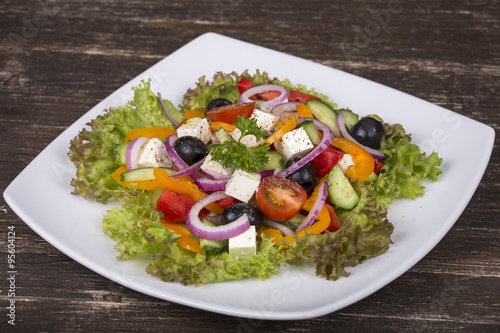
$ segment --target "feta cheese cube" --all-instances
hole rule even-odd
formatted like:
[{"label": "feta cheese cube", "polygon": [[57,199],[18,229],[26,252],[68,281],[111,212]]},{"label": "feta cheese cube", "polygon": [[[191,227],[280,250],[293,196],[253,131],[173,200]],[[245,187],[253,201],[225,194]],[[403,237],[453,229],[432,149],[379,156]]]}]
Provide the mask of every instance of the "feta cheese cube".
[{"label": "feta cheese cube", "polygon": [[[261,139],[258,143],[255,136],[251,134],[247,135],[245,135],[241,140],[240,142],[244,144],[245,146],[249,147],[253,147],[262,142],[264,141],[262,140]],[[241,131],[237,128],[236,129],[229,133],[234,140],[236,141],[240,140],[241,135]]]},{"label": "feta cheese cube", "polygon": [[228,176],[232,174],[234,170],[234,168],[224,168],[222,164],[216,161],[212,160],[212,156],[213,155],[209,154],[204,161],[200,168],[210,174],[215,175],[228,175]]},{"label": "feta cheese cube", "polygon": [[189,119],[177,129],[177,133],[178,137],[187,136],[191,136],[196,137],[202,141],[203,143],[207,144],[211,137],[211,133],[208,122],[206,118],[195,117]]},{"label": "feta cheese cube", "polygon": [[168,154],[165,147],[164,143],[160,140],[156,138],[152,138],[144,143],[141,148],[138,154],[138,159],[137,163],[139,168],[154,167],[163,167],[172,168],[174,163]]},{"label": "feta cheese cube", "polygon": [[251,225],[249,229],[237,236],[229,238],[229,253],[237,259],[241,257],[248,257],[256,255],[256,230],[254,225]]},{"label": "feta cheese cube", "polygon": [[249,173],[245,171],[240,169],[236,169],[227,184],[225,189],[225,193],[239,200],[244,202],[248,202],[252,197],[259,186],[261,177],[260,174],[254,173]]},{"label": "feta cheese cube", "polygon": [[257,126],[264,130],[269,134],[274,129],[275,125],[279,122],[280,118],[270,113],[255,109],[252,114],[250,118],[256,119],[257,123]]},{"label": "feta cheese cube", "polygon": [[299,156],[303,156],[310,152],[314,147],[305,130],[301,127],[302,128],[295,129],[285,134],[280,141],[281,147],[281,152],[284,156],[286,161],[290,160],[291,158]]},{"label": "feta cheese cube", "polygon": [[341,172],[346,173],[349,166],[354,165],[354,163],[351,155],[347,154],[344,154],[342,159],[338,162],[339,168],[343,171]]}]

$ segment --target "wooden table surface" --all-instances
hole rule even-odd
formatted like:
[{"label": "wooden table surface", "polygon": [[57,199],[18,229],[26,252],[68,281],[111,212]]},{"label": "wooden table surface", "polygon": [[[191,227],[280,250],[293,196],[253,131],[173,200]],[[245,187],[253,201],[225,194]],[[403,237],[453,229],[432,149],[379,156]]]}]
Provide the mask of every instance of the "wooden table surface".
[{"label": "wooden table surface", "polygon": [[[183,331],[218,332],[289,331],[396,332],[457,331],[500,332],[500,181],[499,124],[500,88],[500,4],[499,0],[457,1],[400,1],[394,0],[342,1],[156,1],[152,0],[130,1],[23,1],[3,0],[0,4],[0,188],[2,192],[22,169],[66,128],[96,104],[125,83],[180,47],[203,33],[211,31],[334,67],[403,91],[492,126],[497,134],[493,153],[481,183],[464,212],[450,231],[426,257],[399,278],[367,298],[336,312],[314,319],[299,321],[252,321],[203,311],[150,297],[114,283],[69,258],[36,234],[0,199],[1,248],[0,275],[0,332],[134,332]],[[17,239],[16,326],[8,325],[7,234],[8,226],[15,226]],[[476,167],[463,150],[463,163]]]}]

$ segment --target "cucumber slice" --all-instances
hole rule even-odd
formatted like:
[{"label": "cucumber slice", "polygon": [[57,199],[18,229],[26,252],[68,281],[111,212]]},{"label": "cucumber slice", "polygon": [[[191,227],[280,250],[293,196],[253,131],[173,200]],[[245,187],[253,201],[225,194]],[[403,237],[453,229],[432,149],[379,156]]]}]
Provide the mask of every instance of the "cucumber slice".
[{"label": "cucumber slice", "polygon": [[335,137],[340,137],[340,134],[337,123],[337,112],[327,104],[323,102],[318,100],[312,99],[313,100],[308,100],[305,104],[309,109],[314,116],[320,121],[327,125],[332,131]]},{"label": "cucumber slice", "polygon": [[234,141],[234,140],[228,132],[222,127],[219,127],[214,133],[220,142],[222,144],[228,141]]},{"label": "cucumber slice", "polygon": [[350,131],[350,130],[354,124],[356,124],[359,120],[359,116],[353,112],[349,109],[340,109],[341,110],[337,110],[345,115],[345,124],[348,131]]},{"label": "cucumber slice", "polygon": [[304,121],[300,124],[295,127],[298,128],[303,127],[306,132],[309,138],[314,145],[318,145],[320,143],[321,139],[319,135],[318,131],[315,126],[313,121],[311,120],[308,120]]},{"label": "cucumber slice", "polygon": [[266,152],[267,158],[268,156],[268,161],[266,165],[263,170],[271,170],[275,169],[282,168],[285,166],[285,161],[283,155],[277,151],[273,150],[269,150]]},{"label": "cucumber slice", "polygon": [[[155,178],[154,173],[154,169],[153,167],[150,167],[146,168],[139,168],[127,171],[121,174],[121,181],[125,182],[136,181],[143,181],[154,180]],[[160,169],[167,171],[168,175],[173,174],[177,172],[178,171],[173,170],[173,169],[161,167]]]},{"label": "cucumber slice", "polygon": [[344,209],[352,209],[358,204],[360,199],[358,195],[347,178],[343,173],[339,166],[335,165],[330,172],[327,179],[328,185],[328,194],[331,201],[334,205]]},{"label": "cucumber slice", "polygon": [[[223,251],[227,248],[229,239],[224,240],[214,241],[200,238],[199,240],[200,242],[201,252],[206,254],[206,255],[219,253]],[[201,218],[201,221],[205,224],[211,226],[217,226],[217,225],[205,218]]]},{"label": "cucumber slice", "polygon": [[126,163],[126,152],[128,147],[131,143],[133,141],[128,141],[119,145],[118,145],[114,152],[115,158],[116,163],[123,165],[127,164]]}]

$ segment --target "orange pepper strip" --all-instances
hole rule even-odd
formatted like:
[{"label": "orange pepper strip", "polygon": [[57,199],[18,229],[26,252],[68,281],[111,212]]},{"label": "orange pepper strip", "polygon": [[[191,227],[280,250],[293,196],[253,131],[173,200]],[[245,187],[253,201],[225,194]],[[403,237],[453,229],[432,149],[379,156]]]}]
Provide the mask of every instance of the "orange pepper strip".
[{"label": "orange pepper strip", "polygon": [[182,247],[186,249],[197,253],[201,253],[201,249],[200,245],[198,241],[188,236],[182,236],[182,237],[176,240],[177,244]]},{"label": "orange pepper strip", "polygon": [[218,128],[223,127],[226,131],[231,132],[235,130],[236,128],[236,126],[228,123],[216,121],[217,122],[213,122],[210,126],[210,130],[213,132],[215,132]]},{"label": "orange pepper strip", "polygon": [[276,128],[273,134],[266,139],[263,143],[266,144],[270,145],[282,137],[288,132],[294,129],[298,124],[299,122],[298,117],[299,116],[295,113],[286,117],[279,122],[277,123]]},{"label": "orange pepper strip", "polygon": [[[161,185],[159,188],[164,189],[170,189],[178,193],[188,195],[196,201],[199,201],[204,198],[208,195],[197,187],[193,182],[187,181],[183,179],[169,177],[166,171],[158,168],[154,168],[154,174],[156,178],[155,180]],[[221,207],[214,203],[211,203],[206,206],[207,209],[218,214],[222,214],[223,210]]]},{"label": "orange pepper strip", "polygon": [[308,118],[314,118],[312,114],[307,106],[302,104],[297,104],[296,106],[297,112],[300,116]]},{"label": "orange pepper strip", "polygon": [[283,235],[279,230],[265,226],[261,226],[258,231],[258,235],[262,234],[262,233],[271,238],[273,238],[274,243],[279,246],[279,245],[283,245],[283,248],[288,248],[288,246],[283,244],[284,239]]},{"label": "orange pepper strip", "polygon": [[184,118],[185,120],[197,117],[199,117],[201,118],[205,116],[205,108],[201,108],[197,109],[187,110],[184,115]]},{"label": "orange pepper strip", "polygon": [[201,248],[199,243],[197,240],[190,237],[190,233],[185,225],[181,223],[171,223],[162,221],[165,227],[169,230],[182,236],[178,239],[176,241],[178,245],[186,249],[197,253],[201,253]]},{"label": "orange pepper strip", "polygon": [[126,165],[122,165],[113,173],[113,177],[116,182],[123,186],[128,187],[131,185],[131,182],[125,182],[121,181],[121,174],[127,171],[127,169]]},{"label": "orange pepper strip", "polygon": [[167,127],[155,126],[157,127],[142,128],[136,129],[129,131],[124,140],[124,142],[135,139],[139,137],[152,138],[166,138],[172,134],[176,134],[176,130]]},{"label": "orange pepper strip", "polygon": [[368,180],[370,175],[373,173],[375,164],[374,158],[369,154],[366,150],[355,143],[345,138],[335,138],[332,143],[333,146],[343,151],[343,152],[351,155],[354,163],[354,165],[348,167],[347,172],[348,176],[353,179],[357,179],[360,181],[364,181]]}]

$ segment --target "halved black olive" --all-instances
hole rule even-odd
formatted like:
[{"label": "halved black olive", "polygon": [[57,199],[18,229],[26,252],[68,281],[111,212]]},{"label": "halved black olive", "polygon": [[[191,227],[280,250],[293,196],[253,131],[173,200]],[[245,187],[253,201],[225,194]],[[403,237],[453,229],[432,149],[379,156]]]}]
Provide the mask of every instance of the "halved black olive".
[{"label": "halved black olive", "polygon": [[[305,164],[305,165],[286,177],[288,179],[293,181],[297,183],[302,187],[303,187],[307,194],[311,194],[315,187],[317,182],[317,178],[315,170],[313,166],[309,163]],[[296,157],[291,159],[285,164],[285,168],[287,168],[299,161],[302,158]]]},{"label": "halved black olive", "polygon": [[176,140],[173,146],[174,149],[182,160],[188,165],[192,165],[201,160],[208,155],[209,152],[207,146],[199,139],[195,137],[191,136],[182,136]]}]

